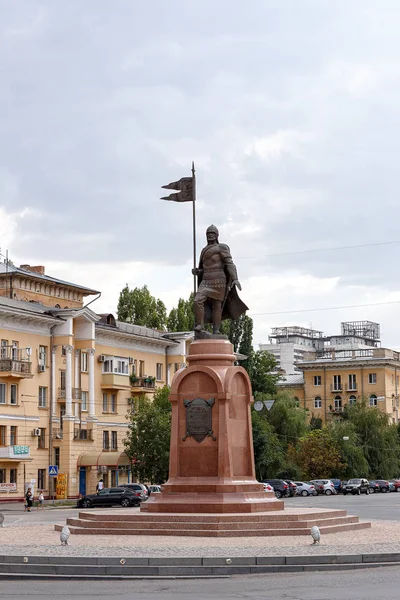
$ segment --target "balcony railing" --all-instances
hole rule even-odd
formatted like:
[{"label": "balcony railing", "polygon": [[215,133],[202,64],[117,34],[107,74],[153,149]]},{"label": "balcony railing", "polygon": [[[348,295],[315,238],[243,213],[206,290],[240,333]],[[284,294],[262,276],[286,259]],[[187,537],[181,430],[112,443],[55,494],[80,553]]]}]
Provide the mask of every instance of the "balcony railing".
[{"label": "balcony railing", "polygon": [[10,358],[0,358],[0,374],[4,375],[9,373],[10,375],[14,375],[23,377],[32,376],[31,369],[32,364],[28,361],[22,361]]},{"label": "balcony railing", "polygon": [[85,441],[93,441],[93,430],[91,429],[83,429],[78,428],[74,429],[74,440]]},{"label": "balcony railing", "polygon": [[343,391],[343,385],[340,383],[335,383],[331,384],[331,391],[334,392],[339,392]]},{"label": "balcony railing", "polygon": [[[79,400],[80,400],[82,396],[82,392],[81,388],[72,388],[72,399]],[[66,399],[66,389],[64,388],[59,388],[58,391],[58,398],[62,399]]]},{"label": "balcony railing", "polygon": [[130,378],[131,386],[135,388],[144,388],[155,389],[155,378],[149,377],[137,377],[131,376]]},{"label": "balcony railing", "polygon": [[25,445],[9,445],[11,446],[0,447],[0,459],[10,459],[21,460],[30,459],[30,447]]},{"label": "balcony railing", "polygon": [[346,384],[346,391],[350,392],[357,391],[357,383],[356,382],[352,383]]}]

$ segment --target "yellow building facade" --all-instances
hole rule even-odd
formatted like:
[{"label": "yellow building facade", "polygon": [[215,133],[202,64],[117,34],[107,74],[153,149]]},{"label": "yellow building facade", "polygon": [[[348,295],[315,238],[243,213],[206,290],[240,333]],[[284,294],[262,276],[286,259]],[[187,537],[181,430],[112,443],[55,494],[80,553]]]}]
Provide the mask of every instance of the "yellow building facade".
[{"label": "yellow building facade", "polygon": [[365,398],[370,405],[377,407],[388,415],[393,423],[399,423],[400,353],[391,349],[374,347],[369,349],[343,350],[326,350],[322,353],[311,352],[296,366],[303,372],[303,384],[290,384],[284,380],[280,383],[279,388],[289,389],[298,397],[301,406],[308,409],[309,415],[317,418],[321,418],[324,423],[333,418],[339,418],[346,405],[350,405]]},{"label": "yellow building facade", "polygon": [[[40,489],[49,497],[55,490],[58,497],[72,497],[93,492],[101,476],[106,487],[130,480],[129,462],[124,452],[123,440],[127,431],[127,416],[132,397],[141,393],[153,394],[156,389],[170,383],[174,372],[184,366],[189,345],[193,337],[192,332],[167,333],[116,321],[113,315],[99,315],[83,304],[88,297],[97,295],[97,291],[47,276],[44,267],[1,265],[0,270],[0,501],[22,499],[28,486],[33,488],[35,496]],[[59,477],[55,480],[48,475],[50,466],[57,466]]]}]

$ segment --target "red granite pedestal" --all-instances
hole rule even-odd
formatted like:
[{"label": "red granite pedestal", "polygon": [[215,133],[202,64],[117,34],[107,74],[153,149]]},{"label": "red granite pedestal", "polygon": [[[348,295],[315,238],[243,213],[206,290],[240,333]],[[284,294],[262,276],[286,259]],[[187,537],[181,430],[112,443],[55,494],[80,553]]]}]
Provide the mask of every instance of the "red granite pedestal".
[{"label": "red granite pedestal", "polygon": [[[257,482],[255,476],[250,406],[253,400],[250,380],[244,368],[234,365],[235,358],[232,343],[223,339],[204,339],[195,341],[189,346],[188,367],[177,372],[173,380],[170,398],[172,405],[172,419],[169,479],[162,487],[162,493],[152,495],[140,510],[151,513],[248,513],[283,510],[283,501],[277,499],[272,492],[264,492],[263,485]],[[193,436],[192,424],[196,425],[196,415],[188,416],[190,402],[199,398],[208,401],[211,408],[199,408],[200,422],[205,411],[211,412],[210,429],[207,435],[199,441],[199,436]]]}]

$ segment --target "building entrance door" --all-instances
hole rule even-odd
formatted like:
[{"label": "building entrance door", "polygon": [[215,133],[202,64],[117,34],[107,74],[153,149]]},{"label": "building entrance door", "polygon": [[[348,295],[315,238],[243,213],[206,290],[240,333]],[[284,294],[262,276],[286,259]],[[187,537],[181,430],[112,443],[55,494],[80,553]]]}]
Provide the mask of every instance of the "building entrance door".
[{"label": "building entrance door", "polygon": [[80,468],[79,479],[79,494],[83,496],[86,495],[86,467],[82,467]]}]

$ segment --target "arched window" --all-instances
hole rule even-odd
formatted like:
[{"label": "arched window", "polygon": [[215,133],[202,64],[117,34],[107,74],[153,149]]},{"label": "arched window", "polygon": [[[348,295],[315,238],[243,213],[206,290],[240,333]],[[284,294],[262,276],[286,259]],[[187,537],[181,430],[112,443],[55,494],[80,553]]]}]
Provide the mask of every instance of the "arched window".
[{"label": "arched window", "polygon": [[58,304],[56,304],[55,307],[56,309],[60,309],[62,307]]},{"label": "arched window", "polygon": [[377,400],[377,396],[375,394],[371,394],[369,399],[370,405],[371,407],[376,406],[377,406],[378,401]]},{"label": "arched window", "polygon": [[314,400],[314,408],[318,409],[322,408],[322,400],[320,396],[316,396]]},{"label": "arched window", "polygon": [[356,402],[356,396],[352,395],[349,398],[349,405],[351,406],[355,404]]},{"label": "arched window", "polygon": [[336,395],[334,401],[334,406],[335,410],[341,410],[342,406],[342,399],[340,395]]}]

